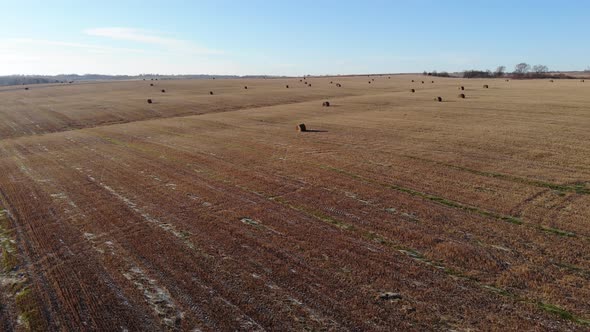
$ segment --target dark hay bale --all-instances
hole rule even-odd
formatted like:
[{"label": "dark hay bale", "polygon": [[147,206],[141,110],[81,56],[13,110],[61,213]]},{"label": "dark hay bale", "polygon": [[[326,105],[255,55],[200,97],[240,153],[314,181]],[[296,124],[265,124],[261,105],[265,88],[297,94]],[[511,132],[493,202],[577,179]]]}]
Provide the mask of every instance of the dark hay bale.
[{"label": "dark hay bale", "polygon": [[313,86],[310,84],[312,83],[308,84],[309,87]]},{"label": "dark hay bale", "polygon": [[289,87],[289,85],[286,85],[287,90]]},{"label": "dark hay bale", "polygon": [[440,102],[442,102],[442,97],[438,96],[440,97],[437,97],[433,100]]},{"label": "dark hay bale", "polygon": [[483,85],[483,88],[489,88],[489,85]]},{"label": "dark hay bale", "polygon": [[304,132],[306,131],[306,127],[305,124],[302,123],[302,124],[297,125],[297,131],[300,132]]},{"label": "dark hay bale", "polygon": [[301,79],[298,81],[303,82],[303,80]]},{"label": "dark hay bale", "polygon": [[423,84],[426,82],[422,81],[420,82]]},{"label": "dark hay bale", "polygon": [[459,89],[460,90],[464,90],[464,86],[460,86]]},{"label": "dark hay bale", "polygon": [[434,83],[434,81],[431,81],[431,83]]},{"label": "dark hay bale", "polygon": [[29,90],[29,87],[25,87],[25,90]]},{"label": "dark hay bale", "polygon": [[585,82],[584,78],[583,80],[582,78],[581,82]]},{"label": "dark hay bale", "polygon": [[550,82],[554,82],[554,80],[552,79],[550,80],[548,81]]},{"label": "dark hay bale", "polygon": [[329,107],[330,106],[330,102],[328,101],[324,101],[326,102],[323,102],[322,106],[325,107]]},{"label": "dark hay bale", "polygon": [[212,95],[214,94],[213,91],[210,91],[209,94]]},{"label": "dark hay bale", "polygon": [[152,99],[147,99],[147,103],[150,104],[152,104]]},{"label": "dark hay bale", "polygon": [[333,81],[330,81],[330,84],[333,84]]},{"label": "dark hay bale", "polygon": [[374,79],[371,80],[374,81]]},{"label": "dark hay bale", "polygon": [[465,99],[465,94],[462,93],[457,96],[460,98]]},{"label": "dark hay bale", "polygon": [[415,93],[415,89],[413,89],[409,90],[413,93]]},{"label": "dark hay bale", "polygon": [[371,81],[368,81],[369,84],[371,84]]},{"label": "dark hay bale", "polygon": [[411,80],[411,82],[414,82],[414,80]]},{"label": "dark hay bale", "polygon": [[145,81],[145,78],[142,80]]},{"label": "dark hay bale", "polygon": [[309,83],[307,81],[303,81],[305,82],[303,83],[307,85]]},{"label": "dark hay bale", "polygon": [[244,86],[244,89],[248,89],[248,87],[246,86]]},{"label": "dark hay bale", "polygon": [[150,83],[150,86],[154,86],[154,84],[152,83]]},{"label": "dark hay bale", "polygon": [[164,93],[167,91],[164,89],[162,89],[161,92]]},{"label": "dark hay bale", "polygon": [[391,79],[391,77],[388,77],[388,79]]},{"label": "dark hay bale", "polygon": [[507,82],[509,82],[509,79],[504,80]]},{"label": "dark hay bale", "polygon": [[339,83],[337,83],[336,85],[337,87],[341,87],[343,86]]}]

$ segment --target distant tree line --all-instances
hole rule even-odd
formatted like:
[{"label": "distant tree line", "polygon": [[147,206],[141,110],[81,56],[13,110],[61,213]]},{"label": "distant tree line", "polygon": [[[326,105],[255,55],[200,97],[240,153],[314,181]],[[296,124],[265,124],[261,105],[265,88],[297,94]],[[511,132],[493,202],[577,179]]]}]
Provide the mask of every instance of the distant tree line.
[{"label": "distant tree line", "polygon": [[40,77],[20,76],[0,76],[0,86],[15,85],[37,84],[58,83],[60,82],[56,80]]},{"label": "distant tree line", "polygon": [[157,79],[161,80],[184,79],[212,79],[217,78],[221,79],[228,78],[274,78],[279,76],[249,75],[251,76],[223,75],[206,75],[202,74],[192,75],[162,75],[156,74],[124,75],[112,75],[90,74],[79,75],[77,74],[63,74],[54,76],[46,75],[20,75],[0,76],[0,86],[15,85],[45,84],[54,83],[70,83],[78,81],[125,80],[148,80]]},{"label": "distant tree line", "polygon": [[451,77],[451,76],[448,72],[444,71],[440,72],[435,71],[431,72],[424,71],[423,74],[423,75],[428,76],[445,77]]},{"label": "distant tree line", "polygon": [[489,70],[484,71],[480,70],[468,70],[464,71],[463,76],[465,78],[496,78],[500,77],[523,78],[575,78],[562,73],[550,73],[548,67],[540,64],[532,66],[524,62],[516,65],[512,73],[506,73],[506,66],[500,66],[493,72]]},{"label": "distant tree line", "polygon": [[[454,73],[453,76],[446,72],[440,72],[434,71],[430,72],[424,71],[423,75],[428,76],[451,77],[451,76],[458,77],[462,76],[464,78],[500,78],[504,77],[509,78],[522,79],[526,78],[530,79],[553,78],[563,79],[572,78],[577,78],[563,73],[552,73],[546,65],[541,65],[541,64],[532,66],[523,62],[518,64],[517,64],[512,72],[507,72],[505,66],[498,66],[495,71],[487,70],[466,70],[461,74]],[[585,72],[590,72],[590,67],[585,70]]]},{"label": "distant tree line", "polygon": [[504,66],[498,66],[494,72],[490,70],[482,71],[484,70],[465,70],[463,73],[463,77],[466,78],[496,78],[503,77],[507,76],[506,71],[506,67]]}]

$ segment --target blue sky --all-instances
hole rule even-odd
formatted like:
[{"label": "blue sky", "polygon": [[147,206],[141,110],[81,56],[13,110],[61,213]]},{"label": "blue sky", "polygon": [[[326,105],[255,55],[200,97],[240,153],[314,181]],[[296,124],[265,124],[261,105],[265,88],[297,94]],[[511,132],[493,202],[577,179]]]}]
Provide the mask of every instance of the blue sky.
[{"label": "blue sky", "polygon": [[506,65],[510,71],[516,63],[544,64],[554,70],[581,70],[590,66],[590,19],[590,1],[441,1],[278,1],[175,1],[169,0],[149,1],[60,1],[0,0],[0,75],[78,73],[124,74],[154,73],[169,74],[272,74],[281,75],[383,73],[387,72],[458,71],[466,69],[494,69],[499,65]]}]

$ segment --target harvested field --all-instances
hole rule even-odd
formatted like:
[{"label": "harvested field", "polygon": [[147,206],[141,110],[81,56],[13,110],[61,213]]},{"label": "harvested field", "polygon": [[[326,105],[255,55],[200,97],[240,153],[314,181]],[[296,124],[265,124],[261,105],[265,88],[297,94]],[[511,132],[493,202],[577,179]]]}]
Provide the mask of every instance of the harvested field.
[{"label": "harvested field", "polygon": [[[150,106],[145,101],[154,90],[141,81],[63,85],[40,85],[31,90],[0,88],[0,330],[321,330],[548,330],[577,331],[590,329],[590,87],[573,79],[549,85],[544,80],[511,80],[509,85],[491,80],[437,78],[436,84],[425,84],[419,93],[409,93],[412,80],[421,81],[421,76],[396,75],[369,86],[365,77],[337,77],[342,87],[331,86],[329,77],[313,78],[314,90],[288,79],[165,81],[166,91]],[[470,91],[468,99],[457,99],[458,84]],[[329,112],[317,106],[327,99],[334,105]],[[309,127],[305,134],[293,129],[303,122]],[[441,96],[445,102],[433,103],[432,96]]]}]

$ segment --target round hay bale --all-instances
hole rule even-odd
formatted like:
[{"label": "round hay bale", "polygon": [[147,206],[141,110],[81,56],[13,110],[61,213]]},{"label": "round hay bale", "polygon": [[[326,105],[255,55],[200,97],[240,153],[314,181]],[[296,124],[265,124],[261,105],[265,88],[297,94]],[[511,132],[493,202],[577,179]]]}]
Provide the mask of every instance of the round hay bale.
[{"label": "round hay bale", "polygon": [[415,89],[411,89],[410,92],[415,93]]},{"label": "round hay bale", "polygon": [[414,82],[414,80],[411,80],[411,82]]},{"label": "round hay bale", "polygon": [[154,84],[152,83],[150,83],[150,86],[154,86]]},{"label": "round hay bale", "polygon": [[210,91],[209,94],[212,95],[214,94],[213,91]]},{"label": "round hay bale", "polygon": [[286,85],[287,90],[289,87],[289,85]]},{"label": "round hay bale", "polygon": [[244,89],[248,89],[248,87],[246,86],[244,86]]},{"label": "round hay bale", "polygon": [[389,79],[391,79],[390,75],[388,78]]},{"label": "round hay bale", "polygon": [[29,87],[25,87],[25,90],[29,90]]},{"label": "round hay bale", "polygon": [[548,81],[550,82],[554,82],[554,80],[552,79],[550,80]]},{"label": "round hay bale", "polygon": [[423,84],[426,82],[422,81],[420,82]]},{"label": "round hay bale", "polygon": [[585,82],[584,78],[583,80],[582,78],[581,82]]},{"label": "round hay bale", "polygon": [[465,99],[465,94],[462,93],[457,96],[460,98]]},{"label": "round hay bale", "polygon": [[483,85],[483,88],[489,88],[489,85]]},{"label": "round hay bale", "polygon": [[298,81],[303,82],[303,80],[301,79]]},{"label": "round hay bale", "polygon": [[371,80],[374,81],[374,79]]},{"label": "round hay bale", "polygon": [[442,97],[439,96],[434,99],[434,100],[440,102],[442,102]]},{"label": "round hay bale", "polygon": [[333,84],[333,81],[330,81],[330,84]]},{"label": "round hay bale", "polygon": [[464,90],[464,86],[460,86],[459,89],[460,90]]},{"label": "round hay bale", "polygon": [[161,92],[164,93],[167,91],[164,89],[162,89]]},{"label": "round hay bale", "polygon": [[152,99],[147,99],[147,103],[150,104],[152,104],[153,100],[152,102]]},{"label": "round hay bale", "polygon": [[371,84],[371,81],[368,81],[369,84]]},{"label": "round hay bale", "polygon": [[322,106],[325,107],[329,107],[330,106],[330,102],[328,101],[324,101],[326,102],[323,102]]},{"label": "round hay bale", "polygon": [[509,79],[504,80],[507,82],[509,82]]},{"label": "round hay bale", "polygon": [[308,84],[309,87],[313,86],[310,84],[312,83]]},{"label": "round hay bale", "polygon": [[434,81],[431,81],[431,83],[434,83]]},{"label": "round hay bale", "polygon": [[341,87],[343,86],[339,83],[337,83],[336,85],[337,87]]},{"label": "round hay bale", "polygon": [[302,124],[297,125],[297,131],[300,132],[304,132],[306,131],[306,127],[305,124],[302,123]]}]

